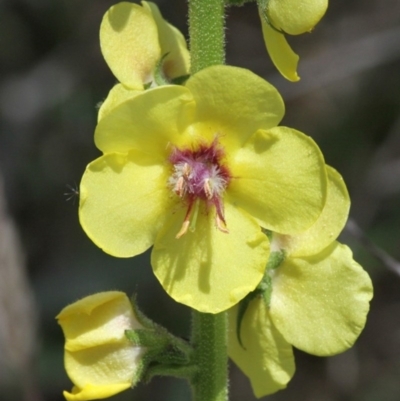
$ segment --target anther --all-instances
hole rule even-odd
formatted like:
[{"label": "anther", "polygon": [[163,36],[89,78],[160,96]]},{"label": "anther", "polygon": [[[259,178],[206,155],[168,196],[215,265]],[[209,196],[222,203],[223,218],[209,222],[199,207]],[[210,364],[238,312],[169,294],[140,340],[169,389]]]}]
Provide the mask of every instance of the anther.
[{"label": "anther", "polygon": [[187,206],[187,211],[180,229],[175,238],[180,238],[189,231],[194,232],[196,228],[197,216],[198,218],[200,205],[204,206],[203,211],[206,215],[210,212],[210,208],[214,207],[216,212],[215,223],[216,228],[221,232],[228,233],[224,217],[223,204],[223,195],[231,180],[231,176],[227,167],[222,163],[224,158],[224,149],[219,145],[217,138],[209,145],[201,143],[193,149],[184,149],[174,148],[169,158],[173,168],[173,172],[168,181],[169,186],[174,193],[182,199],[182,203]]},{"label": "anther", "polygon": [[203,186],[205,194],[207,198],[207,199],[211,199],[213,195],[213,193],[212,189],[210,185],[210,180],[211,179],[207,178],[204,180],[204,184]]},{"label": "anther", "polygon": [[219,230],[224,233],[229,233],[229,231],[226,227],[225,223],[216,213],[215,219],[216,225]]},{"label": "anther", "polygon": [[188,179],[192,169],[191,168],[189,164],[187,163],[185,163],[182,170],[183,174],[183,176],[187,179]]},{"label": "anther", "polygon": [[[178,233],[177,233],[175,238],[178,239],[187,233],[188,230],[191,224],[191,220],[193,209],[193,202],[190,202],[189,206],[186,213],[184,221]],[[196,211],[195,216],[196,220],[197,218],[197,210],[194,211]],[[198,205],[198,201],[196,201],[196,208]]]},{"label": "anther", "polygon": [[179,197],[183,197],[183,196],[185,193],[185,181],[183,176],[179,177],[175,185],[174,191]]}]

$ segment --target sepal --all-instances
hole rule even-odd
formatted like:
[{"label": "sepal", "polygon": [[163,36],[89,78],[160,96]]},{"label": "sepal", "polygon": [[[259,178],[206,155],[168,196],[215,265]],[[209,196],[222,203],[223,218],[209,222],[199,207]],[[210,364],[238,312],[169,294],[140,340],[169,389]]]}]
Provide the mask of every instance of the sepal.
[{"label": "sepal", "polygon": [[147,353],[143,356],[142,379],[146,383],[150,381],[152,377],[160,375],[180,377],[188,379],[192,376],[195,371],[195,367],[192,363],[192,356],[193,350],[190,344],[182,338],[175,336],[166,329],[151,320],[138,309],[137,304],[133,297],[132,304],[139,321],[143,325],[143,329],[131,330],[125,330],[125,337],[135,346],[145,348]]},{"label": "sepal", "polygon": [[[190,74],[181,75],[173,78],[169,77],[165,74],[165,64],[170,53],[166,52],[161,58],[158,62],[155,67],[154,74],[154,80],[155,86],[160,86],[173,84],[176,85],[183,85],[190,76]],[[149,82],[151,83],[145,84],[144,89],[148,89],[152,87],[153,82]]]},{"label": "sepal", "polygon": [[[260,297],[264,300],[265,305],[268,309],[270,305],[272,290],[272,280],[269,272],[274,270],[280,266],[284,262],[286,255],[286,251],[282,250],[271,252],[269,258],[266,268],[264,276],[262,280],[256,289],[250,293],[238,304],[236,324],[236,334],[238,342],[244,350],[245,348],[242,342],[241,335],[241,326],[246,312],[250,304],[255,298]],[[269,239],[272,238],[272,233],[268,230],[262,230],[265,232]]]},{"label": "sepal", "polygon": [[163,67],[164,62],[167,57],[168,57],[169,53],[165,53],[160,59],[156,65],[155,67],[154,74],[154,82],[155,82],[157,86],[167,85],[170,84],[170,83],[164,72]]}]

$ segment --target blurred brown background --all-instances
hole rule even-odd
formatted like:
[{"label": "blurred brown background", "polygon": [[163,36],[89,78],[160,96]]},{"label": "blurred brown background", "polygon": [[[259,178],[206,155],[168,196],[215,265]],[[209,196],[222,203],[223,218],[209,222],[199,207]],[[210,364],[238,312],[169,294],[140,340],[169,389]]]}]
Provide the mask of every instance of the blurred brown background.
[{"label": "blurred brown background", "polygon": [[[110,0],[0,0],[0,167],[4,189],[0,206],[0,401],[63,401],[61,391],[72,387],[63,369],[63,335],[54,318],[65,305],[93,292],[112,289],[137,292],[140,305],[149,316],[181,336],[188,337],[190,315],[188,309],[171,301],[164,293],[152,274],[148,254],[129,260],[113,259],[95,247],[80,229],[77,216],[78,199],[66,201],[67,185],[77,186],[86,164],[99,155],[93,143],[97,103],[104,99],[115,80],[101,56],[98,39],[99,24],[104,13],[115,2]],[[227,63],[249,68],[273,83],[283,95],[287,110],[283,123],[311,135],[322,148],[327,162],[342,172],[352,196],[351,218],[379,248],[396,259],[400,258],[400,2],[396,0],[337,0],[331,2],[327,15],[312,33],[288,39],[301,58],[299,72],[302,79],[299,83],[288,83],[274,70],[264,48],[256,7],[252,4],[229,10],[227,21]],[[346,353],[332,358],[319,358],[296,352],[297,372],[288,389],[268,398],[272,401],[400,401],[400,275],[389,270],[399,268],[395,261],[378,259],[355,238],[353,224],[340,239],[352,247],[356,258],[373,277],[375,294],[366,328],[356,345]],[[118,395],[113,400],[189,400],[191,392],[184,381],[157,377],[152,383]],[[165,18],[187,34],[186,20],[187,6],[185,0],[158,0],[158,4]],[[232,365],[231,401],[254,400],[247,379]]]}]

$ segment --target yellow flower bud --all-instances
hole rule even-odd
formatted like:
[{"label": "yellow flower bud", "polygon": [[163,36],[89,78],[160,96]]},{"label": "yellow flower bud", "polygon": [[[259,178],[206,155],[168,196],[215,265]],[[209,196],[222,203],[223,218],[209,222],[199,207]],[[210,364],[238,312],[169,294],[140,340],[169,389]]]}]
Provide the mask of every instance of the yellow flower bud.
[{"label": "yellow flower bud", "polygon": [[64,361],[66,371],[74,386],[71,393],[64,391],[64,396],[68,401],[102,399],[116,394],[136,384],[140,376],[139,372],[142,364],[142,358],[145,348],[133,345],[125,336],[125,330],[133,330],[143,328],[137,319],[128,298],[124,293],[116,291],[109,291],[95,294],[84,298],[64,308],[57,317],[66,338]]},{"label": "yellow flower bud", "polygon": [[164,20],[156,4],[149,2],[143,1],[142,6],[133,3],[121,2],[111,7],[104,15],[100,30],[100,43],[103,55],[110,68],[120,83],[114,86],[99,109],[98,120],[100,120],[119,104],[141,93],[147,85],[157,86],[157,71],[161,62],[161,72],[165,79],[169,81],[189,74],[190,66],[190,58],[185,38],[179,30]]},{"label": "yellow flower bud", "polygon": [[179,30],[164,20],[156,4],[143,1],[143,6],[127,2],[121,2],[111,7],[103,17],[100,30],[100,44],[104,58],[117,79],[127,88],[133,90],[143,90],[144,84],[152,82],[157,64],[163,56],[166,56],[163,66],[163,71],[168,79],[172,79],[189,73],[189,54],[184,36]]},{"label": "yellow flower bud", "polygon": [[328,0],[304,0],[300,1],[296,0],[259,0],[259,10],[265,44],[272,61],[280,73],[287,79],[294,82],[300,79],[297,73],[297,69],[299,57],[291,48],[286,39],[285,34],[296,35],[311,31],[324,15],[328,6]]},{"label": "yellow flower bud", "polygon": [[267,13],[270,20],[274,27],[284,32],[292,35],[296,35],[311,31],[324,15],[328,6],[328,0],[304,0],[300,1],[296,0],[269,0],[267,8]]}]

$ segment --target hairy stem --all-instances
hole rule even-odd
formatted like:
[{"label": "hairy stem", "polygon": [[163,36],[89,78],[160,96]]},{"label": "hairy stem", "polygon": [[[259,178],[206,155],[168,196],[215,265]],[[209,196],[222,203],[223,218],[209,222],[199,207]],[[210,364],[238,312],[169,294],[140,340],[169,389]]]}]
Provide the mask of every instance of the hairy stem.
[{"label": "hairy stem", "polygon": [[[192,317],[192,343],[194,350],[193,361],[197,368],[196,374],[191,382],[194,401],[227,401],[228,397],[227,318],[226,312],[213,315],[203,313],[193,310]],[[191,74],[194,74],[202,69],[214,65],[224,64],[225,58],[224,6],[224,0],[189,0],[189,27],[191,62]]]}]

